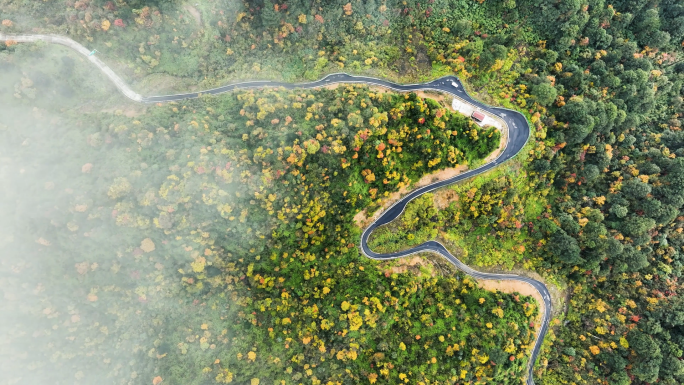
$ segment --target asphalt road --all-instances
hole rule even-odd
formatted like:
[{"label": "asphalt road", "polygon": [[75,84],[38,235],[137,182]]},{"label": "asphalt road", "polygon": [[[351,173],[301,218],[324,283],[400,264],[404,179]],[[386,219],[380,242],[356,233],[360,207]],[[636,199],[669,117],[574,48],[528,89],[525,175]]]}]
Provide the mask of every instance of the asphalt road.
[{"label": "asphalt road", "polygon": [[404,210],[408,202],[430,191],[471,178],[493,168],[515,156],[525,145],[530,135],[530,128],[525,117],[518,112],[502,108],[491,107],[471,98],[464,89],[460,81],[454,76],[447,76],[428,83],[406,85],[402,85],[370,77],[353,76],[341,73],[329,75],[315,82],[294,84],[270,81],[249,81],[236,83],[200,92],[161,96],[143,97],[136,93],[107,66],[82,45],[66,37],[54,35],[5,35],[0,33],[0,41],[13,40],[20,42],[34,42],[39,40],[70,47],[85,56],[99,68],[117,87],[123,94],[132,100],[145,103],[154,103],[174,101],[197,97],[207,94],[213,95],[232,91],[236,89],[268,87],[282,87],[287,89],[304,88],[314,88],[335,83],[358,83],[378,85],[397,91],[433,90],[452,94],[485,111],[501,118],[508,127],[508,139],[504,151],[494,160],[476,169],[468,171],[449,179],[414,190],[385,211],[362,233],[360,248],[367,257],[378,260],[384,260],[398,258],[421,252],[434,252],[445,258],[465,273],[477,279],[514,280],[530,283],[541,295],[545,304],[542,316],[542,324],[532,351],[528,367],[527,385],[533,385],[533,367],[548,329],[552,306],[549,292],[544,284],[531,278],[507,274],[497,274],[478,272],[464,264],[454,256],[439,242],[429,241],[411,249],[395,253],[381,254],[373,252],[368,246],[367,241],[373,230],[396,219]]}]

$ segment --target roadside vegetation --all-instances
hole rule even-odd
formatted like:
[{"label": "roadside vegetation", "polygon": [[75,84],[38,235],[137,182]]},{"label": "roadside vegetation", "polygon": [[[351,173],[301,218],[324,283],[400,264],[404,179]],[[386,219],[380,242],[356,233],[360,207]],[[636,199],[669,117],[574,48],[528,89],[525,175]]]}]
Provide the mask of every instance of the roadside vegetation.
[{"label": "roadside vegetation", "polygon": [[[154,75],[192,78],[202,87],[238,78],[313,79],[330,72],[346,71],[414,81],[455,73],[484,101],[519,110],[527,115],[535,134],[524,153],[508,166],[451,189],[456,199],[446,209],[437,211],[426,196],[412,205],[413,218],[400,218],[393,233],[374,234],[375,248],[400,249],[440,233],[463,248],[466,261],[480,266],[500,265],[530,268],[552,281],[566,281],[571,293],[567,315],[555,322],[536,372],[537,384],[608,384],[651,383],[675,384],[684,382],[681,285],[684,218],[682,184],[682,140],[684,8],[675,1],[617,1],[583,0],[546,3],[529,0],[503,1],[299,2],[216,2],[198,5],[199,23],[192,9],[178,2],[94,1],[34,3],[0,1],[2,32],[63,31],[88,46],[103,52],[102,57],[135,84]],[[384,174],[376,143],[365,140],[357,161],[347,148],[344,158],[355,166],[341,169],[356,180],[348,190],[358,200],[352,211],[369,205],[371,211],[386,192],[408,182]],[[427,162],[412,171],[410,163],[398,163],[393,170],[413,180],[423,173],[449,164],[441,151],[442,162],[430,168]],[[361,126],[347,124],[348,138],[359,137],[371,127],[369,116]],[[222,109],[202,100],[178,113],[185,114],[189,108],[211,117],[205,108]],[[0,57],[11,58],[21,49],[11,43],[0,47]],[[443,139],[402,152],[442,149]],[[324,163],[317,174],[332,177],[333,164]],[[487,151],[473,152],[457,146],[467,157],[480,158]],[[269,230],[259,234],[267,243],[280,235]],[[269,146],[252,144],[251,130],[245,143],[265,151]],[[348,103],[340,98],[320,108]],[[263,134],[274,135],[271,127],[262,124]],[[304,140],[318,139],[314,136],[302,137],[298,145],[304,150]],[[321,210],[332,213],[329,203],[323,202]],[[304,160],[319,159],[321,149]],[[175,119],[158,126],[169,130]],[[150,166],[165,159],[151,156]],[[344,240],[355,238],[350,227]],[[227,126],[234,116],[223,114]],[[375,177],[368,185],[363,181],[371,174]],[[268,265],[255,262],[254,271]],[[389,148],[389,136],[381,142]],[[255,198],[255,205],[268,204]],[[24,77],[35,82],[33,73]]]}]

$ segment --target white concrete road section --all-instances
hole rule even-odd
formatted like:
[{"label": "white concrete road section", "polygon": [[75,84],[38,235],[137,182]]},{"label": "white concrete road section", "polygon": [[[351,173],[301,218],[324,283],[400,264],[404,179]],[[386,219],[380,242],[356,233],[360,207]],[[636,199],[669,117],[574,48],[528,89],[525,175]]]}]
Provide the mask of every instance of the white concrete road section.
[{"label": "white concrete road section", "polygon": [[63,45],[73,49],[83,55],[100,69],[114,84],[125,96],[137,102],[141,102],[143,98],[141,95],[135,92],[117,75],[103,62],[95,55],[90,55],[91,51],[86,48],[79,43],[69,38],[61,36],[55,35],[7,35],[0,33],[0,41],[6,41],[10,40],[20,43],[43,41],[50,43]]}]

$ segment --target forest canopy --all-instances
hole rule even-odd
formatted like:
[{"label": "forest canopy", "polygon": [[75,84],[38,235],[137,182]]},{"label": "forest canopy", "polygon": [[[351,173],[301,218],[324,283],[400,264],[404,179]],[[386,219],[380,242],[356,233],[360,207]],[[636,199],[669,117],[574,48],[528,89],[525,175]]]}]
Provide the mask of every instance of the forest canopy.
[{"label": "forest canopy", "polygon": [[[112,317],[146,323],[145,336],[125,335],[145,368],[129,370],[147,377],[244,382],[257,378],[257,368],[281,368],[272,377],[294,383],[343,376],[353,382],[452,381],[459,383],[519,381],[530,336],[528,300],[471,289],[463,277],[418,279],[407,274],[385,276],[383,268],[357,255],[358,231],[351,219],[359,209],[376,210],[382,198],[433,170],[480,161],[499,143],[498,132],[474,128],[462,117],[449,113],[436,118],[437,102],[411,95],[389,95],[358,87],[303,92],[257,91],[148,108],[141,116],[78,111],[76,100],[96,86],[81,90],[72,69],[80,63],[62,52],[51,66],[18,69],[41,56],[40,49],[10,42],[0,45],[0,64],[5,72],[0,95],[29,116],[42,114],[62,121],[64,135],[46,143],[81,155],[74,142],[95,150],[107,146],[120,151],[106,171],[83,155],[63,178],[96,190],[60,192],[58,208],[39,204],[41,195],[31,198],[43,214],[7,216],[23,219],[25,255],[60,248],[51,285],[69,275],[68,297],[74,293],[91,308],[37,301],[24,313],[42,319],[41,331],[5,330],[23,338],[78,338],[73,326],[103,302],[122,304],[99,314],[88,327],[88,343],[115,334]],[[215,86],[234,79],[259,78],[298,81],[342,71],[414,83],[456,73],[472,93],[488,103],[519,110],[528,117],[534,136],[517,160],[476,179],[411,203],[410,217],[400,218],[393,232],[376,232],[373,247],[394,251],[438,236],[455,244],[465,262],[482,267],[500,266],[532,270],[570,297],[553,324],[534,375],[538,384],[684,383],[681,285],[684,217],[682,110],[684,103],[684,7],[676,1],[622,1],[582,0],[547,2],[533,0],[337,1],[219,1],[208,3],[89,1],[44,2],[0,0],[0,31],[7,33],[37,32],[65,34],[91,48],[138,90],[159,93]],[[4,115],[2,134],[16,155],[30,147],[20,124]],[[48,281],[25,283],[14,271],[23,269],[18,253],[2,283],[46,296]],[[90,257],[77,257],[67,242],[83,232],[96,236],[87,223],[102,227]],[[153,294],[186,298],[173,313],[151,312]],[[313,305],[335,326],[315,334],[303,321],[315,314]],[[42,357],[75,361],[76,356],[40,340]],[[105,249],[146,266],[133,269],[105,258]],[[236,349],[229,358],[208,357],[222,339]],[[123,273],[133,281],[119,288],[98,275]],[[217,187],[202,178],[229,178],[236,191]],[[286,360],[262,347],[277,343],[282,352],[297,348]],[[60,164],[44,146],[39,164]],[[58,228],[64,232],[60,241],[38,235]],[[484,306],[504,306],[504,318],[477,304],[482,297]],[[314,363],[305,359],[333,353],[336,358]],[[141,237],[141,226],[157,231],[160,237]],[[167,263],[173,247],[188,254]],[[230,328],[217,326],[233,316],[241,320]],[[110,373],[119,377],[130,356]],[[443,205],[440,194],[459,197]],[[87,373],[78,369],[76,378],[87,383]],[[477,345],[462,350],[461,339]],[[506,352],[510,338],[516,353]]]},{"label": "forest canopy", "polygon": [[[530,321],[538,314],[532,298],[486,292],[465,276],[396,274],[358,254],[354,213],[431,170],[478,161],[498,146],[499,134],[494,128],[482,129],[430,99],[373,91],[361,86],[341,86],[335,89],[238,91],[227,95],[150,107],[142,116],[128,117],[120,112],[62,113],[56,126],[49,110],[35,108],[25,123],[2,121],[5,165],[12,170],[7,191],[19,204],[13,210],[13,240],[3,244],[7,263],[14,267],[2,284],[14,314],[2,328],[19,355],[3,364],[3,371],[18,380],[22,375],[14,369],[32,365],[33,378],[93,382],[107,375],[117,382],[140,377],[146,383],[158,377],[174,383],[240,383],[261,380],[361,381],[484,377],[506,382],[523,376],[534,334]],[[472,363],[453,368],[440,364],[453,358]],[[74,155],[65,159],[55,146]],[[36,290],[23,294],[26,285]]]}]

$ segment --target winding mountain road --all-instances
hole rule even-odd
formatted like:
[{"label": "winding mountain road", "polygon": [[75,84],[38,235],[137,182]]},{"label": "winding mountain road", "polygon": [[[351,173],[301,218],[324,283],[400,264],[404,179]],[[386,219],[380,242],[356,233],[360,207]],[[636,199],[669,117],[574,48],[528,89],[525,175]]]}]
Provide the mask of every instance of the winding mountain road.
[{"label": "winding mountain road", "polygon": [[517,155],[525,145],[530,136],[530,128],[525,117],[516,111],[486,105],[470,97],[457,77],[447,76],[427,83],[402,85],[375,78],[349,75],[344,73],[332,74],[314,82],[293,84],[273,81],[247,81],[235,83],[204,91],[171,95],[143,97],[134,91],[103,62],[82,45],[66,37],[54,35],[5,35],[0,33],[0,41],[30,42],[43,41],[70,47],[85,56],[105,74],[125,96],[136,102],[149,103],[157,103],[182,100],[208,94],[214,95],[239,89],[267,87],[282,87],[287,89],[306,88],[315,88],[337,83],[359,83],[376,85],[401,92],[424,90],[431,90],[450,94],[489,114],[499,117],[507,125],[508,133],[505,148],[496,159],[480,167],[460,174],[454,177],[419,188],[406,195],[385,211],[362,233],[360,245],[362,251],[367,257],[378,260],[385,260],[398,258],[421,252],[433,252],[442,256],[459,269],[476,279],[509,280],[521,281],[532,285],[540,294],[544,302],[542,321],[528,364],[527,385],[534,385],[533,376],[533,367],[541,348],[550,321],[552,304],[548,289],[542,282],[526,277],[509,274],[498,274],[479,272],[464,264],[454,256],[439,242],[429,241],[410,249],[394,253],[382,254],[373,252],[366,243],[373,230],[390,222],[400,216],[409,202],[425,193],[474,177],[493,168]]}]

